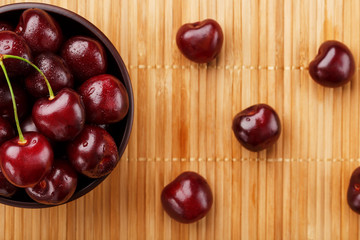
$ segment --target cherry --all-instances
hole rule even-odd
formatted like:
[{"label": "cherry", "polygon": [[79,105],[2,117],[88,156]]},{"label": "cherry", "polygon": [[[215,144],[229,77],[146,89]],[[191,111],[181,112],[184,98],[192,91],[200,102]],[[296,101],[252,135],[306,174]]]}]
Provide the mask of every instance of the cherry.
[{"label": "cherry", "polygon": [[[63,87],[72,88],[74,84],[73,76],[62,58],[50,52],[46,52],[39,55],[34,59],[34,63],[45,75],[50,83],[52,88],[55,93],[59,92]],[[32,73],[25,79],[25,83],[26,87],[30,94],[36,97],[43,97],[48,96],[49,92],[45,81],[43,77],[39,72],[34,69]]]},{"label": "cherry", "polygon": [[125,117],[127,113],[129,108],[129,104],[128,95],[126,89],[122,83],[115,77],[111,75],[107,74],[101,74],[103,75],[98,75],[89,79],[82,84],[78,90],[78,91],[81,96],[85,106],[86,116],[87,121],[91,123],[100,124],[104,124],[117,122],[121,120]]},{"label": "cherry", "polygon": [[277,114],[274,109],[269,106],[265,104],[257,104],[245,109],[236,115],[233,120],[232,128],[236,138],[244,147],[251,151],[260,151],[264,149],[268,148],[276,142],[280,135],[281,131],[281,125],[280,120]]},{"label": "cherry", "polygon": [[14,195],[17,192],[18,188],[12,184],[6,179],[1,170],[1,167],[0,170],[0,196],[6,197],[10,197]]},{"label": "cherry", "polygon": [[[14,121],[14,114],[11,95],[7,85],[3,83],[0,83],[0,116],[7,120],[7,121],[12,122]],[[28,96],[25,90],[18,85],[20,84],[14,84],[13,86],[13,90],[15,97],[18,113],[19,118],[21,118],[26,115],[26,114],[28,110],[28,103],[29,101]]]},{"label": "cherry", "polygon": [[351,52],[347,46],[340,42],[332,40],[334,41],[326,41],[320,46],[318,54],[313,61],[309,64],[309,72],[312,78],[318,83],[326,87],[337,87],[342,86],[349,82],[354,74],[355,70],[355,61],[353,56]]},{"label": "cherry", "polygon": [[105,49],[103,47],[97,40],[88,37],[80,36],[74,36],[67,40],[64,44],[61,50],[61,55],[76,78],[82,82],[94,76],[102,74],[106,72],[107,68],[107,61]]},{"label": "cherry", "polygon": [[115,167],[120,159],[117,147],[115,142],[109,133],[103,129],[97,126],[86,125],[81,133],[71,142],[69,144],[67,148],[67,153],[70,161],[76,170],[81,173],[91,178],[98,178],[106,175],[110,173]]},{"label": "cherry", "polygon": [[62,31],[58,23],[46,12],[40,9],[35,8],[31,8],[24,11],[21,16],[18,24],[15,30],[15,32],[24,38],[34,53],[47,52],[45,51],[55,52],[59,49],[63,39]]},{"label": "cherry", "polygon": [[206,180],[201,176],[197,173],[193,172],[183,172],[176,178],[164,188],[161,194],[161,202],[164,209],[172,218],[180,222],[185,223],[191,223],[197,221],[202,218],[207,214],[211,207],[213,202],[213,197],[211,189]]},{"label": "cherry", "polygon": [[36,126],[33,120],[31,115],[29,116],[22,121],[21,126],[21,130],[24,132],[39,132],[39,131]]},{"label": "cherry", "polygon": [[85,110],[80,96],[73,90],[68,88],[63,88],[53,99],[42,98],[37,100],[33,105],[32,116],[34,122],[39,131],[49,138],[56,141],[66,141],[74,139],[81,131],[85,123]]},{"label": "cherry", "polygon": [[353,172],[351,176],[348,188],[347,194],[347,198],[348,204],[352,210],[359,214],[360,214],[360,167],[357,167]]},{"label": "cherry", "polygon": [[0,117],[0,145],[6,141],[11,139],[11,138],[15,137],[15,132],[13,128],[9,122],[4,119],[5,118]]},{"label": "cherry", "polygon": [[67,161],[61,160],[55,160],[51,170],[40,182],[33,187],[26,188],[27,194],[35,201],[43,204],[54,205],[58,205],[67,202],[76,190],[78,178],[76,172],[73,168]]},{"label": "cherry", "polygon": [[[7,55],[12,55],[19,56],[26,59],[30,61],[32,60],[32,56],[30,48],[22,37],[11,31],[0,31],[0,54]],[[5,59],[4,62],[9,77],[21,76],[25,76],[30,70],[30,66],[26,62],[20,61],[17,59]],[[0,73],[1,79],[5,79],[3,73]]]},{"label": "cherry", "polygon": [[53,152],[50,144],[44,136],[35,132],[28,132],[23,135],[25,142],[22,142],[19,137],[14,138],[2,144],[0,148],[0,162],[3,174],[9,182],[18,187],[31,187],[38,183],[51,169],[53,162]]},{"label": "cherry", "polygon": [[217,57],[222,47],[223,41],[223,33],[221,27],[215,20],[211,19],[207,19],[200,22],[190,23],[185,24],[180,27],[177,33],[176,38],[176,42],[178,47],[183,54],[189,59],[195,62],[202,63],[208,63]]}]

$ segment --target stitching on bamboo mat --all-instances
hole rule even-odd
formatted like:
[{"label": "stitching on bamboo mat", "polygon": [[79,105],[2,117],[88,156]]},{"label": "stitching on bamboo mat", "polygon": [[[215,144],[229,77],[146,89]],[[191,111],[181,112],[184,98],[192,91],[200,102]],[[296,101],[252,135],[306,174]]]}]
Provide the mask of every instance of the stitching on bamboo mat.
[{"label": "stitching on bamboo mat", "polygon": [[193,162],[201,162],[205,161],[210,162],[260,162],[264,161],[269,162],[360,162],[360,158],[356,159],[351,158],[347,159],[341,158],[340,159],[336,158],[320,159],[308,158],[304,159],[300,158],[226,158],[228,157],[222,158],[196,158],[192,157],[188,158],[159,158],[161,157],[151,158],[140,157],[138,158],[125,158],[121,159],[127,161],[150,162],[179,162],[177,161],[184,162],[188,161]]},{"label": "stitching on bamboo mat", "polygon": [[133,69],[214,69],[223,70],[223,69],[232,71],[235,70],[298,70],[302,71],[304,70],[308,70],[308,67],[302,66],[255,66],[239,65],[235,65],[215,66],[211,65],[209,66],[205,64],[202,64],[198,65],[129,65],[128,68]]}]

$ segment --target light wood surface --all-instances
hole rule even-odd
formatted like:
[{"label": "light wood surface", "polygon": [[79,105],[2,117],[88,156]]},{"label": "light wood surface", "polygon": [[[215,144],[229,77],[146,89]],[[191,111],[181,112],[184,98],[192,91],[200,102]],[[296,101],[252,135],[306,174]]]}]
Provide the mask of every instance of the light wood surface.
[{"label": "light wood surface", "polygon": [[[346,198],[349,177],[360,161],[359,107],[360,1],[356,0],[123,0],[49,0],[44,2],[61,6],[78,13],[99,27],[116,46],[128,68],[134,89],[135,101],[135,121],[128,148],[117,167],[106,181],[85,197],[63,206],[39,210],[21,209],[0,205],[0,239],[175,239],[359,239],[359,216],[349,209]],[[206,218],[194,224],[184,225],[171,220],[162,209],[159,196],[163,187],[184,170],[197,171],[207,179],[214,193],[214,205]],[[277,144],[267,151],[251,153],[240,146],[232,134],[231,125],[233,116],[245,107],[261,102],[273,106],[280,115],[283,131]],[[355,56],[357,67],[356,75],[351,83],[342,88],[332,89],[323,88],[310,79],[307,67],[322,42],[328,39],[337,39],[348,45]],[[219,58],[208,65],[197,65],[185,59],[176,47],[175,39],[176,31],[183,23],[196,21],[212,17],[222,25],[225,36],[224,45]],[[1,0],[2,5],[21,1]]]}]

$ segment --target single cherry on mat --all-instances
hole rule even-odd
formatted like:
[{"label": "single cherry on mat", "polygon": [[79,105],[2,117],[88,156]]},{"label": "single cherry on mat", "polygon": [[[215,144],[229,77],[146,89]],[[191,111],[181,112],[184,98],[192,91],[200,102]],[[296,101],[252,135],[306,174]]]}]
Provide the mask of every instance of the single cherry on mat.
[{"label": "single cherry on mat", "polygon": [[[34,64],[40,69],[47,78],[55,94],[64,88],[72,88],[74,85],[74,81],[73,76],[65,62],[61,57],[50,52],[46,52],[38,55],[34,60]],[[27,89],[29,93],[35,97],[45,97],[49,95],[48,89],[43,77],[35,68],[31,73],[25,80],[26,89]]]},{"label": "single cherry on mat", "polygon": [[338,41],[333,40],[331,41],[327,41],[322,44],[319,49],[318,54],[314,59],[309,65],[309,72],[311,77],[318,83],[326,87],[337,87],[342,86],[349,82],[353,76],[355,71],[355,61],[353,56],[349,48],[344,44]]},{"label": "single cherry on mat", "polygon": [[67,148],[67,152],[69,160],[77,171],[88,177],[93,178],[98,178],[104,176],[108,174],[115,168],[117,164],[120,159],[117,146],[114,140],[110,134],[105,130],[97,126],[86,125],[83,130],[74,140],[70,142]]},{"label": "single cherry on mat", "polygon": [[81,82],[82,82],[94,76],[106,73],[107,67],[107,56],[104,47],[96,40],[88,37],[82,36],[74,36],[67,40],[64,44],[61,49],[61,56],[65,61],[74,75],[75,78]]},{"label": "single cherry on mat", "polygon": [[62,31],[59,25],[48,13],[43,10],[35,8],[31,8],[26,10],[21,14],[19,22],[15,30],[15,32],[24,38],[33,52],[37,54],[43,52],[56,52],[60,47],[62,43],[63,39]]},{"label": "single cherry on mat", "polygon": [[281,123],[279,118],[275,110],[268,105],[264,104],[257,104],[245,109],[237,114],[233,120],[232,129],[237,140],[246,148],[251,151],[257,152],[268,148],[275,143],[278,139],[280,135],[281,131]]},{"label": "single cherry on mat", "polygon": [[43,134],[50,139],[57,141],[66,141],[74,139],[79,134],[83,128],[85,123],[85,110],[80,96],[73,90],[68,88],[64,88],[58,92],[56,96],[48,98],[40,98],[34,103],[32,111],[32,118],[37,128]]},{"label": "single cherry on mat", "polygon": [[176,42],[178,47],[185,57],[195,62],[200,63],[208,63],[217,57],[222,47],[223,41],[223,33],[221,27],[215,20],[211,19],[207,19],[202,21],[193,23],[188,23],[181,26],[178,31],[176,37]]},{"label": "single cherry on mat", "polygon": [[26,193],[35,201],[43,204],[52,205],[58,205],[64,203],[69,200],[75,191],[77,186],[78,177],[76,172],[73,168],[68,162],[64,160],[60,160],[56,159],[53,165],[51,170],[39,183],[32,187],[26,188]]},{"label": "single cherry on mat", "polygon": [[129,102],[128,95],[126,89],[119,79],[112,75],[108,74],[101,74],[93,77],[87,80],[79,87],[78,91],[81,96],[84,103],[86,114],[86,118],[88,122],[96,124],[105,124],[117,122],[123,119],[126,115],[128,111],[129,107]]},{"label": "single cherry on mat", "polygon": [[205,216],[209,211],[212,205],[213,201],[213,197],[211,189],[206,180],[202,176],[197,173],[193,172],[183,172],[163,189],[161,195],[161,202],[164,209],[172,218],[182,223],[191,223],[199,220]]},{"label": "single cherry on mat", "polygon": [[360,214],[360,167],[357,167],[353,172],[350,179],[348,188],[347,193],[347,201],[350,208],[357,213]]}]

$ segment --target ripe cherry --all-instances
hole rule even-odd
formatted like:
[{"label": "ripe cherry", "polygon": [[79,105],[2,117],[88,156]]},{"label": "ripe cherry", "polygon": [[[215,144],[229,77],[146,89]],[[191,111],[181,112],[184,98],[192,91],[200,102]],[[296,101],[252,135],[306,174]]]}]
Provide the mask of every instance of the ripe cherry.
[{"label": "ripe cherry", "polygon": [[359,214],[360,214],[360,167],[357,167],[353,172],[351,176],[348,188],[347,195],[347,200],[348,204],[352,210]]},{"label": "ripe cherry", "polygon": [[275,143],[279,137],[281,132],[281,125],[280,120],[277,114],[274,109],[269,106],[265,104],[258,104],[250,107],[244,110],[239,113],[234,117],[233,122],[232,128],[236,138],[244,147],[251,151],[260,151],[269,147]]},{"label": "ripe cherry", "polygon": [[7,197],[12,197],[18,190],[18,188],[12,184],[6,179],[1,170],[1,167],[0,169],[0,196]]},{"label": "ripe cherry", "polygon": [[190,23],[182,25],[179,29],[176,36],[176,42],[178,47],[183,54],[189,59],[195,62],[202,63],[208,63],[217,57],[222,47],[223,41],[223,33],[221,27],[215,20],[211,19],[207,19],[200,22]]},{"label": "ripe cherry", "polygon": [[[10,92],[6,83],[0,83],[0,116],[12,123],[14,122],[14,117],[13,104]],[[29,99],[28,95],[25,90],[21,87],[20,88],[20,84],[13,84],[13,92],[15,97],[16,105],[17,105],[18,117],[21,118],[27,114],[28,110],[28,105]]]},{"label": "ripe cherry", "polygon": [[11,138],[15,137],[15,132],[11,124],[7,121],[4,118],[0,117],[0,145],[6,141],[11,139]]},{"label": "ripe cherry", "polygon": [[198,174],[194,172],[184,172],[176,178],[164,188],[161,194],[161,202],[164,209],[172,218],[180,222],[185,223],[191,223],[199,220],[205,216],[211,208],[213,201],[213,197],[211,189],[207,182],[203,177]]},{"label": "ripe cherry", "polygon": [[336,41],[326,41],[320,46],[318,54],[313,61],[309,64],[309,72],[312,78],[318,83],[326,87],[337,87],[342,86],[349,82],[354,74],[355,70],[355,61],[353,56],[351,52],[347,46],[340,42]]}]

